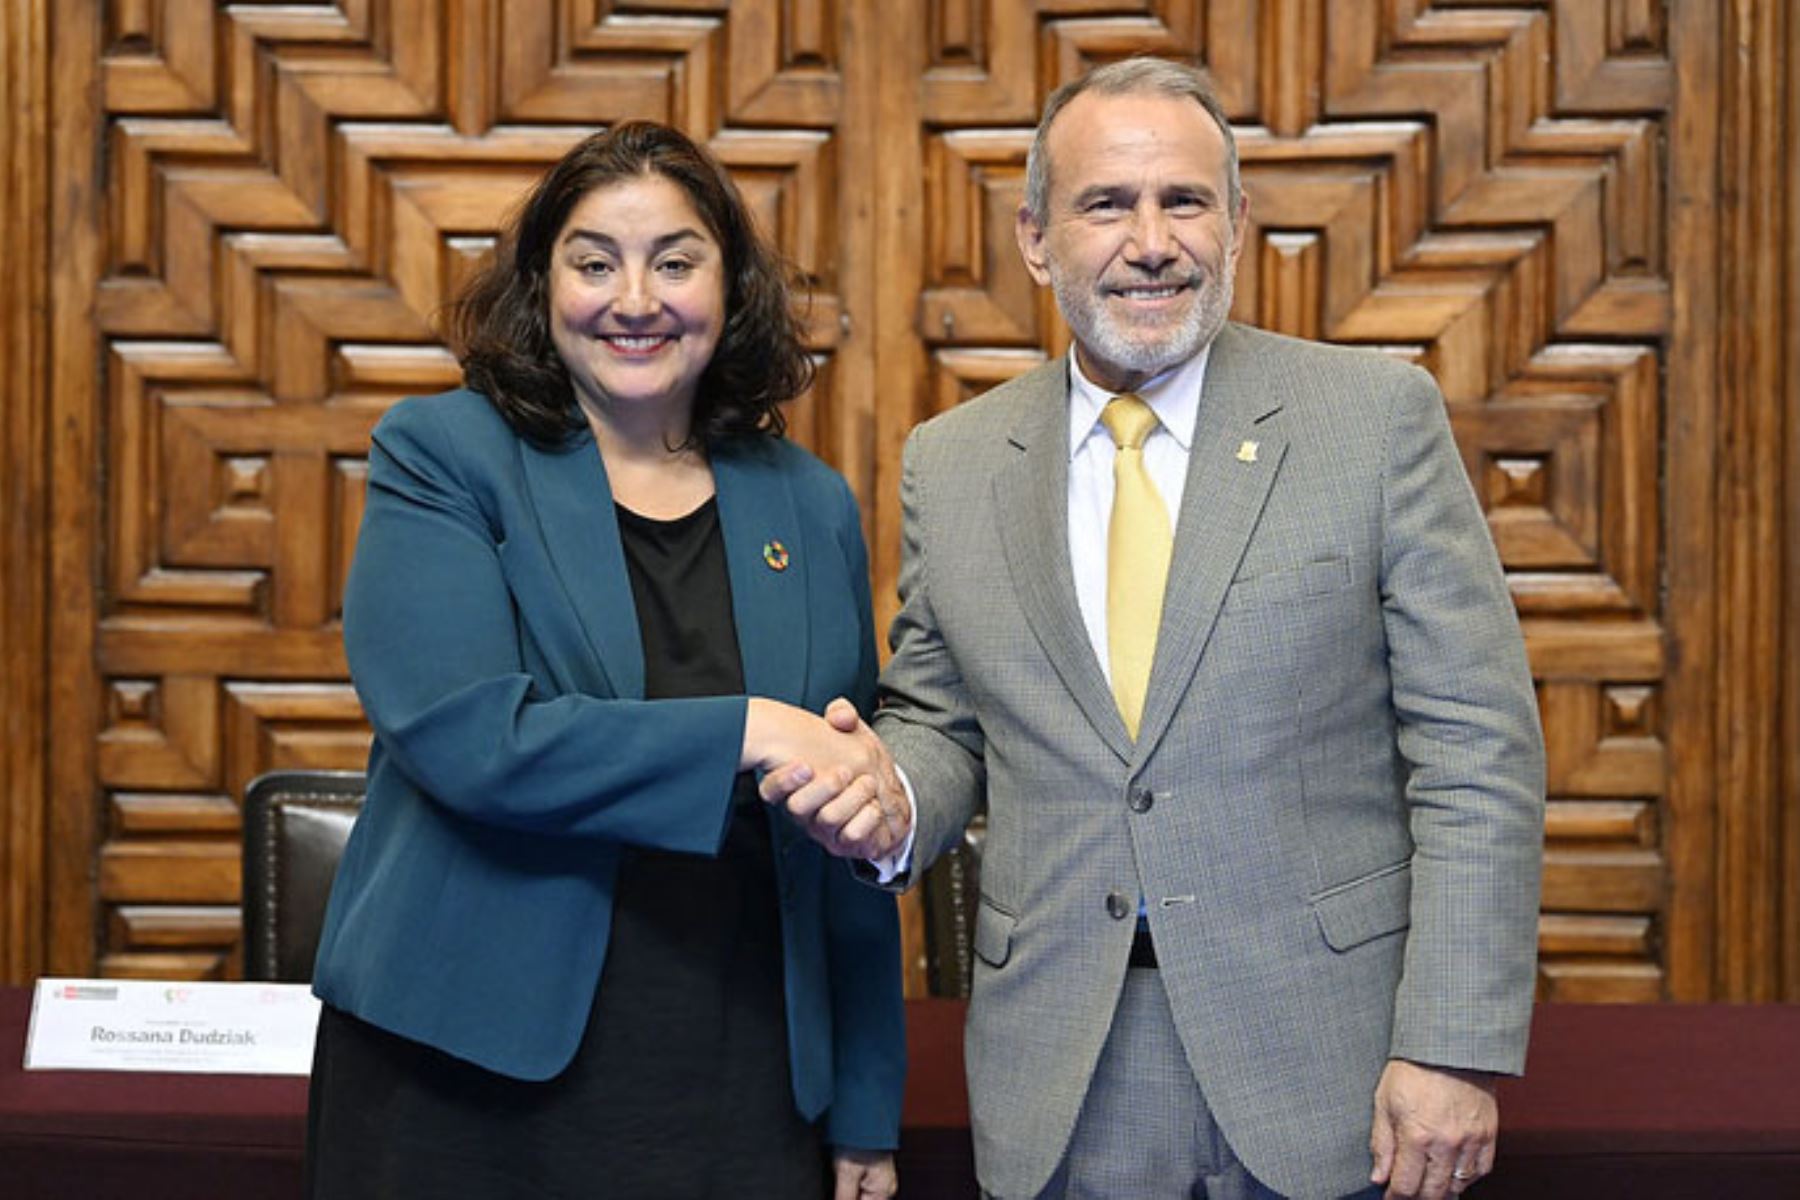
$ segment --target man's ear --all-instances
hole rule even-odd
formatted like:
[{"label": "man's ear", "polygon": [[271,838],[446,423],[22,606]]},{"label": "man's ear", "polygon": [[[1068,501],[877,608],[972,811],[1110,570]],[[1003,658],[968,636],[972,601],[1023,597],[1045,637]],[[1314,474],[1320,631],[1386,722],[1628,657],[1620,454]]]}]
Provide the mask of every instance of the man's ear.
[{"label": "man's ear", "polygon": [[1020,253],[1028,272],[1038,286],[1049,285],[1050,279],[1044,242],[1045,229],[1027,206],[1022,204],[1017,211],[1015,223],[1015,234]]},{"label": "man's ear", "polygon": [[1247,219],[1249,207],[1249,195],[1240,191],[1237,209],[1232,221],[1232,244],[1229,259],[1230,265],[1234,270],[1238,258],[1243,248],[1245,235],[1248,227]]}]

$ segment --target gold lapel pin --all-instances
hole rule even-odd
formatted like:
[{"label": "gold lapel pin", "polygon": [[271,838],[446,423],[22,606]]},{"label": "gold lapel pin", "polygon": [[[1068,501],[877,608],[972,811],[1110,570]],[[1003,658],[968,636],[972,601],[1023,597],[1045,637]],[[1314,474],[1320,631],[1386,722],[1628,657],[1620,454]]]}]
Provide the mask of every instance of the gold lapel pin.
[{"label": "gold lapel pin", "polygon": [[762,555],[765,563],[772,571],[781,572],[786,570],[789,564],[789,552],[782,542],[778,540],[772,540],[764,544]]},{"label": "gold lapel pin", "polygon": [[1242,442],[1236,454],[1237,460],[1244,463],[1256,463],[1258,454],[1258,445],[1256,441],[1247,440]]}]

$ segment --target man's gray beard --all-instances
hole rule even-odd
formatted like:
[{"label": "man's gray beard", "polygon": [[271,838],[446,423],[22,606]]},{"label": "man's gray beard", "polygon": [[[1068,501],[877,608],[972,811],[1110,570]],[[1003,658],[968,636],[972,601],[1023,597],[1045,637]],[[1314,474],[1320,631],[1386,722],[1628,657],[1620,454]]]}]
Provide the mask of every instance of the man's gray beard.
[{"label": "man's gray beard", "polygon": [[1091,289],[1075,287],[1052,263],[1050,270],[1052,292],[1077,341],[1104,362],[1130,372],[1153,376],[1191,359],[1215,337],[1228,318],[1233,296],[1233,279],[1229,276],[1212,279],[1201,285],[1197,299],[1177,327],[1161,336],[1147,340],[1128,336],[1129,327],[1114,319],[1105,309],[1104,299]]}]

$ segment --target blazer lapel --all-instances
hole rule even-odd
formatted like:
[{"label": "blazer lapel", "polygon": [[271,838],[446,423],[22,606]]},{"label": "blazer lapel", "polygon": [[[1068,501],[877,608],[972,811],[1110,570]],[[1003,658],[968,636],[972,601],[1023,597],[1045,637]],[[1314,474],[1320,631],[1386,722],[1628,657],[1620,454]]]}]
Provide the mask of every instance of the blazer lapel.
[{"label": "blazer lapel", "polygon": [[1018,599],[1033,633],[1064,685],[1095,730],[1122,761],[1130,760],[1132,744],[1080,617],[1068,547],[1068,454],[1066,361],[1058,359],[1055,370],[1041,369],[1042,387],[1024,402],[1024,411],[1008,440],[1018,452],[997,474],[993,486],[1000,536]]},{"label": "blazer lapel", "polygon": [[798,705],[805,705],[809,646],[807,604],[810,549],[804,542],[793,491],[767,448],[751,443],[715,452],[712,464],[746,693],[780,699]]},{"label": "blazer lapel", "polygon": [[1282,399],[1243,351],[1238,333],[1229,325],[1216,337],[1207,367],[1177,528],[1157,645],[1136,752],[1141,761],[1164,735],[1199,663],[1227,591],[1250,540],[1289,444],[1281,421]]},{"label": "blazer lapel", "polygon": [[[621,698],[642,698],[645,685],[642,644],[609,485],[591,433],[584,430],[561,447],[545,448],[521,441],[525,477],[545,545],[577,622],[564,644],[545,646],[549,652],[589,658],[611,695]],[[570,631],[564,622],[550,622],[553,631]]]},{"label": "blazer lapel", "polygon": [[[753,443],[726,447],[714,453],[712,465],[746,695],[771,697],[805,708],[810,624],[807,603],[810,549],[804,542],[792,489],[766,449]],[[807,844],[807,839],[781,805],[767,807],[783,890],[794,887],[792,872],[811,860],[790,855]]]}]

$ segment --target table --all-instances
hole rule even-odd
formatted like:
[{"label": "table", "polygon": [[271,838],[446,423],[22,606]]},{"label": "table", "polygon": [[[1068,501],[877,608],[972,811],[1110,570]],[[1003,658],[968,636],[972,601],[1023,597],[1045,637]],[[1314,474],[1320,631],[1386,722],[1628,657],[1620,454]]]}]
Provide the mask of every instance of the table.
[{"label": "table", "polygon": [[[1503,1131],[1499,1169],[1470,1194],[1478,1200],[1630,1197],[1634,1200],[1800,1196],[1800,1006],[1564,1006],[1543,1006],[1536,1014],[1527,1076],[1502,1087]],[[12,1200],[71,1196],[91,1200],[196,1200],[231,1197],[280,1200],[298,1196],[307,1081],[290,1078],[22,1071],[21,1065],[30,990],[0,987],[0,1195]],[[904,1200],[961,1200],[975,1197],[961,1061],[962,1003],[924,999],[907,1005],[910,1062],[900,1160]]]},{"label": "table", "polygon": [[26,1072],[21,1068],[32,994],[29,988],[0,988],[0,1196],[12,1200],[73,1196],[91,1200],[199,1200],[238,1197],[272,1200],[299,1195],[307,1084],[305,1078],[47,1071]]},{"label": "table", "polygon": [[1495,1175],[1473,1195],[1484,1200],[1628,1196],[1635,1200],[1707,1200],[1711,1198],[1800,1197],[1800,1005],[1610,1006],[1541,1006],[1535,1015],[1525,1077],[1501,1085],[1502,1135]]}]

